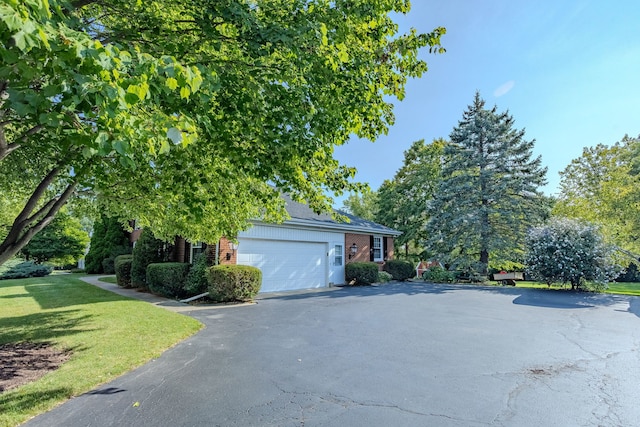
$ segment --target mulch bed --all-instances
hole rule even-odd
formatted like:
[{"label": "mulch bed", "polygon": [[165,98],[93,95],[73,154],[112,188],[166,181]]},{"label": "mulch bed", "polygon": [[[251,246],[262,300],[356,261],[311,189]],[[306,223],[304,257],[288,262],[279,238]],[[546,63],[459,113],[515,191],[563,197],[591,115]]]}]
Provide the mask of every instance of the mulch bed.
[{"label": "mulch bed", "polygon": [[0,345],[0,393],[20,386],[38,379],[48,373],[55,370],[71,357],[70,352],[61,351],[55,348],[50,343],[42,343],[24,342],[22,343],[9,343]]}]

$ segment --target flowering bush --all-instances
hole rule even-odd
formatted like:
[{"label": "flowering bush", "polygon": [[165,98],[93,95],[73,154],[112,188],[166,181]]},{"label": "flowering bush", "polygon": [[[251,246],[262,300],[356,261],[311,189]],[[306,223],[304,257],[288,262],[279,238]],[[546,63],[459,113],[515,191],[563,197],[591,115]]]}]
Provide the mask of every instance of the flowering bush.
[{"label": "flowering bush", "polygon": [[606,287],[606,283],[619,275],[620,268],[613,259],[613,247],[605,243],[598,229],[593,225],[566,218],[554,218],[547,225],[531,229],[527,238],[527,247],[528,251],[526,260],[528,274],[534,279],[543,281],[548,284],[557,283],[570,283],[573,289],[586,286],[590,283],[599,289]]}]

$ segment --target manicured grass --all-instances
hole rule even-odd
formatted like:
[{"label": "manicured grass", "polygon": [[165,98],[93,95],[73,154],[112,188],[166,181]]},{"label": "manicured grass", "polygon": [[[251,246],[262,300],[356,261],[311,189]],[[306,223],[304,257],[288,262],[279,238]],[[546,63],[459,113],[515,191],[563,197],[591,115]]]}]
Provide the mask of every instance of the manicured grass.
[{"label": "manicured grass", "polygon": [[15,342],[48,342],[60,349],[72,351],[72,357],[57,370],[32,383],[0,394],[0,426],[15,426],[38,414],[50,409],[69,398],[86,392],[158,356],[165,350],[199,330],[203,326],[194,319],[162,309],[141,301],[129,299],[88,284],[78,279],[78,275],[71,274],[37,278],[0,281],[0,344]]},{"label": "manicured grass", "polygon": [[[604,293],[617,294],[629,295],[636,296],[640,296],[640,283],[611,282],[608,284],[608,288]],[[518,281],[516,286],[519,287],[538,288],[542,288],[547,289],[548,287],[546,284],[538,282],[522,281]],[[565,285],[564,287],[561,285],[553,286],[550,289],[569,289],[571,285]]]},{"label": "manicured grass", "polygon": [[611,283],[605,293],[620,294],[638,296],[640,296],[640,283],[613,282]]},{"label": "manicured grass", "polygon": [[106,277],[100,277],[98,280],[102,282],[114,284],[117,284],[117,281],[115,276],[110,276]]}]

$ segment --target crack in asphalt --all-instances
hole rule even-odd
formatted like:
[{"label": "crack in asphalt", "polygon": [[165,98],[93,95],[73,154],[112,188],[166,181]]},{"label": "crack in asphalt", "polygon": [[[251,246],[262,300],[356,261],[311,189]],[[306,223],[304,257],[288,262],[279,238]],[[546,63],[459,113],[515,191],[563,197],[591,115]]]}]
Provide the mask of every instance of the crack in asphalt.
[{"label": "crack in asphalt", "polygon": [[[412,415],[441,418],[454,421],[465,423],[465,425],[485,425],[477,420],[466,419],[452,416],[447,414],[417,411],[395,404],[386,402],[366,401],[360,401],[344,396],[328,393],[324,394],[305,391],[295,391],[287,390],[274,381],[274,386],[280,391],[281,395],[292,396],[294,398],[289,398],[287,403],[297,405],[300,409],[300,417],[295,421],[300,422],[300,426],[304,426],[305,422],[309,419],[307,415],[310,411],[318,409],[315,405],[320,402],[339,407],[345,410],[355,407],[389,409]],[[273,406],[276,400],[275,399],[258,407]],[[303,405],[299,400],[308,400],[307,404]],[[255,407],[247,410],[248,414],[254,411]],[[275,411],[277,408],[271,408]],[[289,420],[293,417],[289,416]]]}]

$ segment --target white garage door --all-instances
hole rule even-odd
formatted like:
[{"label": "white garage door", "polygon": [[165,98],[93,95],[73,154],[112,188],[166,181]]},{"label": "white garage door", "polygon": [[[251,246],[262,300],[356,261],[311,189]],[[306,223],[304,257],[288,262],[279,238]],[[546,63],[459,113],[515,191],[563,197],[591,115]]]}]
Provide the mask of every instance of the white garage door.
[{"label": "white garage door", "polygon": [[239,239],[237,259],[237,264],[255,266],[262,271],[263,278],[261,292],[269,292],[322,287],[326,286],[326,243],[320,243],[270,240],[248,239]]}]

